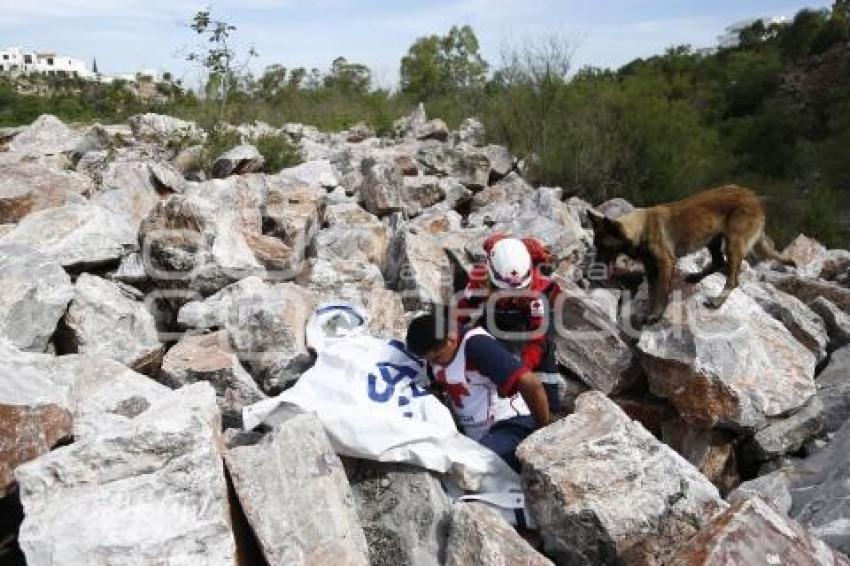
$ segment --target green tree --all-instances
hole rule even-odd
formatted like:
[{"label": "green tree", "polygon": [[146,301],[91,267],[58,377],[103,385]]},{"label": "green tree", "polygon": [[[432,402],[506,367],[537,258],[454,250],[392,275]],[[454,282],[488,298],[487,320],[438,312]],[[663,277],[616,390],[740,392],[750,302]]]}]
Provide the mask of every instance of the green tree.
[{"label": "green tree", "polygon": [[480,55],[477,37],[470,26],[465,25],[461,27],[453,26],[447,35],[442,37],[435,35],[420,38],[411,46],[401,62],[401,91],[421,101],[427,101],[447,94],[484,86],[488,65]]},{"label": "green tree", "polygon": [[369,68],[362,64],[348,62],[345,57],[338,57],[333,61],[329,74],[324,77],[324,86],[327,88],[335,89],[344,94],[364,94],[369,91],[371,83],[371,72]]}]

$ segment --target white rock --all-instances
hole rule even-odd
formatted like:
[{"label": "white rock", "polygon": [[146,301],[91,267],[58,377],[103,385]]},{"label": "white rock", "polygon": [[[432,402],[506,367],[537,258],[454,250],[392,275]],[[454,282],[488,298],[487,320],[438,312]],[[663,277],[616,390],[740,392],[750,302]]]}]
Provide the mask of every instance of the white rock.
[{"label": "white rock", "polygon": [[105,434],[58,449],[20,467],[15,471],[26,516],[18,538],[29,565],[86,564],[95,556],[104,563],[133,565],[138,563],[234,565],[236,549],[230,522],[227,490],[221,457],[220,421],[213,390],[206,384],[195,384],[165,396],[136,418],[117,425]]},{"label": "white rock", "polygon": [[263,438],[256,445],[232,447],[226,454],[226,461],[238,498],[266,559],[269,564],[310,564],[369,565],[369,558],[366,539],[357,519],[354,499],[339,458],[333,451],[321,424],[315,415],[297,415]]},{"label": "white rock", "polygon": [[801,407],[814,393],[814,355],[793,338],[783,325],[765,312],[754,300],[740,290],[734,291],[720,310],[712,310],[704,305],[707,298],[718,295],[726,279],[721,275],[714,275],[705,279],[682,299],[672,298],[661,323],[642,331],[638,347],[644,354],[642,360],[653,393],[669,399],[684,419],[694,426],[708,428],[719,425],[735,428],[754,428],[766,422],[768,418],[786,415]]},{"label": "white rock", "polygon": [[715,487],[688,462],[654,437],[639,424],[631,420],[612,402],[599,392],[587,392],[577,399],[575,412],[564,419],[534,433],[519,445],[517,454],[523,465],[523,484],[527,503],[540,529],[546,553],[559,563],[581,564],[626,563],[658,564],[682,542],[706,525],[714,515],[726,508]]},{"label": "white rock", "polygon": [[0,223],[16,223],[29,214],[33,212],[67,204],[85,204],[87,196],[94,191],[94,183],[87,176],[71,171],[57,171],[37,163],[20,162],[11,164],[0,165]]},{"label": "white rock", "polygon": [[74,295],[64,319],[73,351],[84,354],[115,360],[144,373],[150,373],[158,370],[164,348],[159,340],[154,318],[141,302],[114,283],[98,277],[84,273],[77,280],[74,291]]},{"label": "white rock", "polygon": [[527,566],[544,566],[554,564],[533,549],[498,512],[484,504],[476,503],[456,503],[452,515],[451,534],[448,542],[446,566],[463,566],[474,564],[492,566],[508,566],[521,564]]},{"label": "white rock", "polygon": [[70,278],[58,263],[35,250],[15,244],[0,244],[0,336],[5,337],[13,346],[27,351],[44,352],[74,293],[74,289]]}]

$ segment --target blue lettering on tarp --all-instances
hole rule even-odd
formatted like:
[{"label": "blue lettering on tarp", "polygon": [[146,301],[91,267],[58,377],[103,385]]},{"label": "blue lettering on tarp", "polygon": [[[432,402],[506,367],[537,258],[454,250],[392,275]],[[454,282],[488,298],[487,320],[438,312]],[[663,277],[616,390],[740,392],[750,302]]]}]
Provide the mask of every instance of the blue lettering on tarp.
[{"label": "blue lettering on tarp", "polygon": [[381,379],[384,383],[383,389],[379,391],[378,378],[375,374],[371,373],[368,376],[368,396],[374,401],[383,403],[389,400],[393,395],[395,387],[401,380],[406,378],[411,379],[418,375],[420,369],[386,362],[379,362],[377,365]]}]

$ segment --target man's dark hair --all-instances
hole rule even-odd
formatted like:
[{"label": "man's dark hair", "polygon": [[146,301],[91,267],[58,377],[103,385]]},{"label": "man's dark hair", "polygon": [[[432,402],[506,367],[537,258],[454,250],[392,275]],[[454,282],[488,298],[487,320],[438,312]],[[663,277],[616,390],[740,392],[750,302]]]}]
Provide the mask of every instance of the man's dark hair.
[{"label": "man's dark hair", "polygon": [[417,355],[422,356],[439,347],[445,342],[449,335],[450,326],[449,321],[449,309],[445,307],[438,307],[432,312],[418,316],[411,321],[408,327],[406,338],[407,348]]}]

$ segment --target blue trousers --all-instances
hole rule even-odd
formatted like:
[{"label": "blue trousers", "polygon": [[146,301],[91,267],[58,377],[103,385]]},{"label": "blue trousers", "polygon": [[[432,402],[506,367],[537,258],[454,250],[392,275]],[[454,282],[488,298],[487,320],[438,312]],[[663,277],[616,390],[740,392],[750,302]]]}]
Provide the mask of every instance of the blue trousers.
[{"label": "blue trousers", "polygon": [[497,422],[493,425],[485,436],[480,439],[479,443],[496,453],[517,472],[521,472],[521,466],[515,454],[516,448],[521,442],[535,430],[535,423],[532,416],[519,416]]}]

